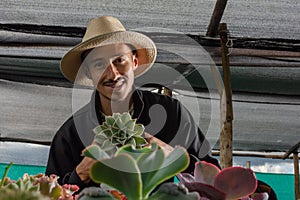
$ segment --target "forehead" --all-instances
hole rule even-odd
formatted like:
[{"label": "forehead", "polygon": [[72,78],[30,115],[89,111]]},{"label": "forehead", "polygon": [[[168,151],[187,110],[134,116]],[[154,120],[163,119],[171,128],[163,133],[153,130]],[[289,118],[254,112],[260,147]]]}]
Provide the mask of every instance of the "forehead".
[{"label": "forehead", "polygon": [[112,45],[107,45],[99,47],[97,47],[93,49],[89,52],[87,57],[90,58],[110,58],[110,57],[119,55],[126,54],[132,51],[130,47],[126,44],[110,44]]}]

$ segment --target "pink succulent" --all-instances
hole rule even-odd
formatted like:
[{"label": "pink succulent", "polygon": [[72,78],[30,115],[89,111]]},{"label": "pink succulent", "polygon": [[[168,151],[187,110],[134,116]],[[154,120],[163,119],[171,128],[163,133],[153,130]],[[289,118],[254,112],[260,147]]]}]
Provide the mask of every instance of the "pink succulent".
[{"label": "pink succulent", "polygon": [[[195,168],[194,173],[195,177],[191,175],[186,173],[182,173],[177,175],[178,179],[188,188],[190,192],[197,191],[200,195],[202,200],[206,198],[213,200],[238,199],[247,200],[251,200],[250,195],[254,193],[257,187],[257,180],[254,173],[251,169],[240,167],[231,167],[221,170],[214,165],[203,161],[195,163]],[[261,193],[252,198],[255,200],[264,200],[268,199],[268,193]]]}]

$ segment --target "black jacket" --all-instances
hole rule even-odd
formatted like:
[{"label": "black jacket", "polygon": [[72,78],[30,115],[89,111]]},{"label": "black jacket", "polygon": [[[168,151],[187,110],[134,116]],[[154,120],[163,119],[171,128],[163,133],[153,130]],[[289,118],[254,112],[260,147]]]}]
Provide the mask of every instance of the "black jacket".
[{"label": "black jacket", "polygon": [[[175,99],[162,95],[146,91],[136,90],[133,95],[134,112],[132,118],[137,118],[137,123],[142,123],[145,127],[145,131],[151,134],[165,142],[173,146],[178,145],[185,147],[190,155],[191,161],[190,165],[186,172],[192,173],[194,168],[194,163],[199,159],[212,163],[219,167],[217,160],[209,156],[210,147],[208,142],[194,121],[191,115],[183,105]],[[58,131],[53,139],[50,150],[46,171],[46,175],[54,174],[59,175],[59,184],[76,184],[82,189],[87,186],[79,178],[75,171],[76,166],[80,163],[83,158],[80,154],[84,148],[92,143],[94,136],[93,129],[104,121],[100,112],[101,108],[100,99],[98,93],[94,92],[90,102],[78,111],[66,121]],[[96,184],[90,182],[90,186]]]}]

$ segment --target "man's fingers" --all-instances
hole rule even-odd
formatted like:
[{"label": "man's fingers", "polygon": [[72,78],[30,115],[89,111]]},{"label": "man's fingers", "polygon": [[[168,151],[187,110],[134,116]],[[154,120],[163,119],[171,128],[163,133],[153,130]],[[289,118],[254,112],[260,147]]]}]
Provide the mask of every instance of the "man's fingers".
[{"label": "man's fingers", "polygon": [[145,136],[145,138],[148,142],[149,143],[155,143],[160,146],[163,150],[166,156],[170,154],[174,149],[173,147],[157,138],[146,132],[144,132]]}]

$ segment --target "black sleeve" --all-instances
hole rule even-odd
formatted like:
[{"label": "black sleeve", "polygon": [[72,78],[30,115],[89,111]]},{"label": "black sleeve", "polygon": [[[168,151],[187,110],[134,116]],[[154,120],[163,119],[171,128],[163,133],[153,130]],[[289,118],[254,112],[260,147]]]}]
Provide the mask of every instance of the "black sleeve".
[{"label": "black sleeve", "polygon": [[56,134],[52,141],[51,145],[45,174],[48,175],[54,174],[59,176],[58,182],[62,185],[65,184],[75,184],[81,188],[85,188],[85,184],[81,181],[75,170],[76,166],[79,164],[82,159],[81,154],[83,147],[81,143],[77,139],[76,134],[76,130],[73,130],[72,126],[70,126],[70,123],[65,123]]},{"label": "black sleeve", "polygon": [[187,149],[187,150],[190,155],[190,164],[186,172],[193,172],[195,163],[200,160],[206,161],[215,165],[220,168],[218,160],[211,156],[211,146],[199,127],[195,122],[192,115],[184,105],[176,99],[168,97],[169,96],[143,92],[144,98],[143,97],[144,104],[144,108],[138,122],[144,124],[146,131],[161,140],[172,146],[179,145]]},{"label": "black sleeve", "polygon": [[182,139],[185,140],[185,146],[187,150],[190,155],[190,164],[188,168],[187,167],[186,172],[193,173],[195,165],[195,163],[201,160],[204,161],[211,163],[220,168],[219,161],[211,156],[211,146],[209,142],[204,135],[197,124],[195,122],[191,114],[183,105],[179,103],[181,109],[177,112],[180,112],[181,120],[180,122],[179,133],[182,134]]}]

